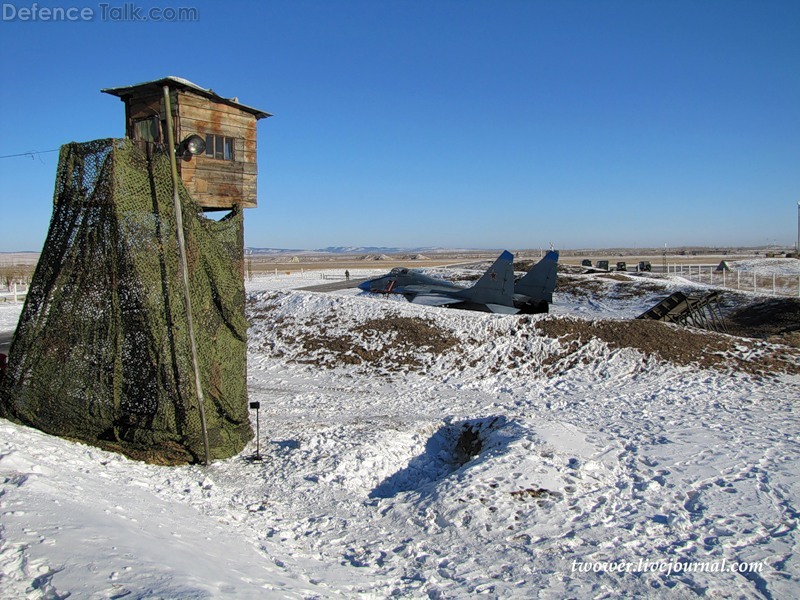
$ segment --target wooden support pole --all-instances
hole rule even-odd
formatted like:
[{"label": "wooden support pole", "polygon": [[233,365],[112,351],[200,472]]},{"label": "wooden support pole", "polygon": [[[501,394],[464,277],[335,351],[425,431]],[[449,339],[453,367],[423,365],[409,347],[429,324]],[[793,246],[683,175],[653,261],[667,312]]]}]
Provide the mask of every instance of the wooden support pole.
[{"label": "wooden support pole", "polygon": [[168,147],[172,171],[173,187],[173,201],[176,224],[179,254],[181,266],[183,285],[183,292],[192,363],[194,371],[196,392],[205,454],[205,465],[210,464],[210,454],[206,422],[204,411],[204,399],[195,339],[190,294],[188,265],[179,192],[179,184],[171,108],[170,91],[168,85],[163,87],[166,114]]}]

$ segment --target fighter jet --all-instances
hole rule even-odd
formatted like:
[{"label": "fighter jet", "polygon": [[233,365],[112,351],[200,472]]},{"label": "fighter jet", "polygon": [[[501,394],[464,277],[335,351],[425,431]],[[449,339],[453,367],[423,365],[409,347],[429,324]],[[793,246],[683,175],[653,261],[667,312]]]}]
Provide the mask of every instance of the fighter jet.
[{"label": "fighter jet", "polygon": [[515,314],[520,311],[514,307],[514,284],[513,255],[505,250],[492,265],[472,287],[462,288],[448,282],[438,281],[432,285],[422,285],[418,284],[404,285],[402,294],[412,303],[433,306],[445,306],[455,308],[505,314]]},{"label": "fighter jet", "polygon": [[[472,288],[465,288],[445,280],[425,275],[417,271],[400,267],[392,269],[388,274],[365,282],[358,286],[362,291],[386,294],[395,293],[404,295],[409,301],[421,304],[429,304],[512,314],[532,314],[548,312],[556,282],[557,263],[559,255],[557,251],[550,251],[523,276],[514,283],[512,298],[513,310],[506,297],[499,302],[488,301],[488,304],[503,306],[502,310],[486,306],[486,302],[480,302],[481,294],[487,294],[486,289],[500,289],[496,282],[489,278],[488,287],[479,287],[480,281]],[[505,255],[512,256],[505,251],[498,260],[505,266]],[[475,294],[473,302],[467,300],[464,293],[468,295]],[[436,301],[427,296],[435,295]]]},{"label": "fighter jet", "polygon": [[559,255],[557,251],[551,250],[522,277],[514,283],[514,306],[523,314],[549,313],[549,305],[552,301],[557,277],[557,266]]}]

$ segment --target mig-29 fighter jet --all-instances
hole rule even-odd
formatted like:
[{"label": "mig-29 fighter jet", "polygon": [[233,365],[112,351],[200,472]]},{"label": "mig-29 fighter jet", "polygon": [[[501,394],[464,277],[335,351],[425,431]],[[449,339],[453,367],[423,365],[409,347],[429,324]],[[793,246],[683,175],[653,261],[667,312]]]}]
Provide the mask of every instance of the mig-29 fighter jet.
[{"label": "mig-29 fighter jet", "polygon": [[448,281],[425,275],[417,271],[404,268],[394,268],[388,274],[365,282],[358,286],[361,290],[374,293],[392,293],[403,294],[411,303],[511,314],[531,314],[548,312],[556,282],[558,251],[550,251],[522,277],[512,284],[509,299],[509,282],[513,280],[513,255],[506,250],[472,288],[465,288]]}]

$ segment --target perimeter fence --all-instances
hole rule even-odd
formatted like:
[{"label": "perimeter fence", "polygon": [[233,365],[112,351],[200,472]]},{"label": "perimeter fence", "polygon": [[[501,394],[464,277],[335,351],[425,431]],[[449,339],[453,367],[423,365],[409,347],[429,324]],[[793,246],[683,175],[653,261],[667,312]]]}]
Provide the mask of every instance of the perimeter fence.
[{"label": "perimeter fence", "polygon": [[775,273],[759,273],[755,271],[735,270],[720,270],[717,265],[676,265],[667,265],[667,273],[680,276],[693,282],[707,285],[711,287],[718,287],[765,295],[800,297],[800,273],[795,274]]}]

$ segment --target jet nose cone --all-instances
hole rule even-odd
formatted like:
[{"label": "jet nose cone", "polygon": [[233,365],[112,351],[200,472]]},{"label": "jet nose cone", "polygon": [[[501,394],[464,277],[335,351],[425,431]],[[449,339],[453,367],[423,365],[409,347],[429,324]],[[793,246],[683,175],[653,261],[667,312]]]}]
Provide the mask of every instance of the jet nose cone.
[{"label": "jet nose cone", "polygon": [[357,286],[359,290],[366,291],[370,291],[371,287],[371,283],[370,281],[366,281]]}]

